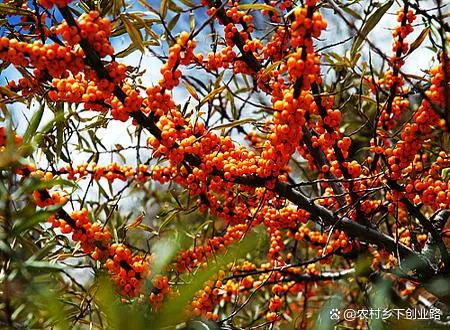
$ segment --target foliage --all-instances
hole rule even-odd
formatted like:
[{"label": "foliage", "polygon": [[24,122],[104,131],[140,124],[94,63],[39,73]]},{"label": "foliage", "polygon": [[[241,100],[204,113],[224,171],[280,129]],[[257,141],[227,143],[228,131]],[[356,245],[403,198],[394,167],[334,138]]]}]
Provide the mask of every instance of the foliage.
[{"label": "foliage", "polygon": [[[191,0],[133,1],[12,0],[0,2],[0,326],[5,328],[106,329],[212,329],[447,328],[450,321],[450,261],[449,248],[450,182],[450,86],[448,5],[438,0],[430,7],[428,1],[243,1]],[[346,310],[395,310],[404,310],[416,315],[347,317]],[[433,53],[431,66],[420,75],[410,72],[415,54]],[[385,23],[391,30],[392,51],[384,51],[380,34]]]}]

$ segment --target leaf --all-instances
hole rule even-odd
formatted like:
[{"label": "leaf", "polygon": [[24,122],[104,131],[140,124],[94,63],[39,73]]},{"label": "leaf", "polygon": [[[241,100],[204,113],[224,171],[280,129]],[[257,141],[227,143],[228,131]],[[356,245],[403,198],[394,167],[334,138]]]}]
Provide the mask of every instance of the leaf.
[{"label": "leaf", "polygon": [[365,95],[361,95],[361,98],[364,100],[373,104],[377,104],[377,101],[374,99],[370,97]]},{"label": "leaf", "polygon": [[126,229],[135,228],[139,227],[139,226],[142,222],[145,216],[145,212],[141,212],[133,221],[133,222],[126,226]]},{"label": "leaf", "polygon": [[24,221],[17,222],[13,228],[13,231],[15,235],[19,235],[25,231],[30,229],[37,225],[37,224],[42,222],[46,222],[50,216],[54,214],[54,212],[44,211],[39,211],[34,214],[34,215],[29,218],[22,220]]},{"label": "leaf", "polygon": [[170,31],[174,30],[173,29],[176,25],[180,17],[180,14],[178,14],[174,16],[168,24],[168,30]]},{"label": "leaf", "polygon": [[18,7],[9,5],[2,3],[0,3],[0,12],[1,14],[18,15],[25,15],[29,16],[34,15],[31,11]]},{"label": "leaf", "polygon": [[159,225],[158,233],[160,233],[165,226],[170,223],[173,218],[178,214],[180,213],[180,209],[174,209],[170,211],[169,211],[163,219],[161,219],[162,222],[160,226]]},{"label": "leaf", "polygon": [[190,31],[194,31],[195,27],[195,16],[194,12],[190,12],[189,16],[190,30]]},{"label": "leaf", "polygon": [[[137,30],[138,29],[144,28],[149,35],[154,39],[159,39],[159,37],[156,33],[151,30],[150,26],[153,24],[160,24],[161,22],[159,18],[148,18],[144,19],[133,14],[129,13],[127,13],[128,18],[133,19],[137,22],[133,23]],[[114,29],[112,33],[112,37],[117,37],[122,35],[127,32],[126,27],[122,24],[118,26],[118,27]]]},{"label": "leaf", "polygon": [[[54,249],[57,244],[57,242],[58,241],[54,240],[49,242],[43,247],[38,249],[33,256],[35,260],[41,260],[47,257]],[[69,254],[69,258],[70,257],[73,255]],[[61,258],[58,259],[61,260]]]},{"label": "leaf", "polygon": [[180,2],[187,6],[191,8],[195,7],[195,3],[190,0],[180,0]]},{"label": "leaf", "polygon": [[23,136],[23,140],[27,143],[30,142],[33,137],[34,137],[42,118],[44,110],[44,104],[41,104],[39,108],[34,114]]},{"label": "leaf", "polygon": [[168,3],[169,1],[169,9],[174,12],[177,13],[181,13],[183,10],[184,9],[176,5],[173,1],[169,0]]},{"label": "leaf", "polygon": [[13,255],[14,253],[14,252],[6,241],[2,240],[0,240],[0,251],[2,254],[9,255]]},{"label": "leaf", "polygon": [[274,12],[278,14],[280,14],[279,10],[276,8],[272,6],[265,4],[242,4],[238,5],[238,8],[244,10],[266,10]]},{"label": "leaf", "polygon": [[153,234],[158,235],[158,233],[156,229],[148,225],[144,224],[140,223],[142,224],[140,224],[135,228],[138,228],[145,231]]},{"label": "leaf", "polygon": [[233,94],[229,91],[227,91],[227,97],[230,103],[231,110],[232,116],[233,119],[237,119],[239,114],[236,106]]},{"label": "leaf", "polygon": [[442,170],[442,174],[441,176],[443,180],[443,181],[448,182],[450,178],[450,168],[447,168]]},{"label": "leaf", "polygon": [[62,149],[64,141],[64,130],[65,126],[64,113],[64,107],[62,106],[58,106],[56,118],[57,118],[56,123],[56,151],[56,155],[58,158],[62,156]]},{"label": "leaf", "polygon": [[64,113],[56,112],[55,115],[54,119],[47,123],[37,135],[36,139],[36,143],[39,144],[43,141],[42,140],[47,133],[52,129],[55,123],[64,119]]},{"label": "leaf", "polygon": [[427,28],[424,28],[416,39],[412,42],[409,50],[406,56],[410,54],[420,46],[428,35],[430,31],[430,27],[425,27]]},{"label": "leaf", "polygon": [[226,89],[226,86],[222,86],[218,88],[217,88],[205,96],[200,103],[200,106],[204,105],[206,103],[210,100],[214,98],[215,96],[219,94],[224,90]]},{"label": "leaf", "polygon": [[19,98],[20,96],[20,95],[10,90],[10,89],[3,86],[0,86],[0,95],[4,95],[8,97],[9,98]]},{"label": "leaf", "polygon": [[96,182],[96,183],[98,187],[99,192],[99,196],[102,195],[105,199],[109,199],[110,198],[109,196],[101,184],[97,181]]},{"label": "leaf", "polygon": [[39,190],[49,189],[56,186],[62,186],[77,187],[76,183],[70,180],[61,179],[47,180],[41,180],[40,178],[36,177],[31,177],[26,180],[21,188],[23,192],[28,193]]},{"label": "leaf", "polygon": [[136,47],[138,49],[142,52],[146,51],[145,50],[145,45],[144,45],[142,36],[140,32],[136,27],[127,17],[126,15],[120,15],[121,19],[132,42]]},{"label": "leaf", "polygon": [[138,0],[141,5],[142,5],[152,12],[158,16],[159,16],[159,14],[157,10],[150,5],[148,4],[146,0]]},{"label": "leaf", "polygon": [[175,325],[182,321],[185,316],[183,312],[184,308],[194,296],[197,291],[201,289],[206,281],[210,279],[222,268],[238,259],[245,258],[245,256],[255,250],[258,235],[253,231],[241,241],[236,242],[229,247],[227,253],[218,255],[211,261],[206,269],[200,270],[194,274],[187,277],[186,280],[187,285],[180,288],[179,294],[175,298],[169,299],[165,302],[158,315],[158,317],[155,321],[155,329],[159,329],[166,326],[169,328],[175,328]]},{"label": "leaf", "polygon": [[199,98],[198,94],[193,86],[187,83],[188,82],[183,82],[183,84],[191,96],[192,96],[197,100],[199,100]]},{"label": "leaf", "polygon": [[113,17],[115,18],[119,15],[121,10],[124,5],[124,1],[122,0],[109,0],[113,3],[112,10],[111,9]]},{"label": "leaf", "polygon": [[59,271],[64,269],[65,267],[57,264],[44,261],[27,260],[24,264],[24,267],[29,268],[33,268],[41,270],[54,271]]},{"label": "leaf", "polygon": [[269,66],[265,68],[261,74],[262,78],[263,77],[267,75],[275,69],[275,68],[281,64],[281,61],[277,61],[273,63]]},{"label": "leaf", "polygon": [[363,42],[367,37],[367,36],[373,29],[381,19],[390,7],[392,7],[393,1],[391,0],[386,3],[377,9],[368,19],[359,32],[352,47],[351,54],[355,54]]},{"label": "leaf", "polygon": [[448,132],[444,132],[442,138],[442,147],[443,151],[449,151],[450,149],[450,133]]},{"label": "leaf", "polygon": [[234,127],[247,123],[257,121],[253,118],[244,118],[242,119],[233,121],[229,123],[218,125],[210,129],[213,130],[219,130]]},{"label": "leaf", "polygon": [[355,18],[359,20],[362,20],[362,17],[354,10],[347,6],[343,6],[342,9],[345,12]]},{"label": "leaf", "polygon": [[101,0],[99,4],[100,10],[102,16],[107,16],[111,11],[112,7],[114,3],[113,1],[109,0]]},{"label": "leaf", "polygon": [[162,0],[160,4],[160,14],[162,18],[165,18],[167,15],[168,10],[169,6],[169,0]]}]

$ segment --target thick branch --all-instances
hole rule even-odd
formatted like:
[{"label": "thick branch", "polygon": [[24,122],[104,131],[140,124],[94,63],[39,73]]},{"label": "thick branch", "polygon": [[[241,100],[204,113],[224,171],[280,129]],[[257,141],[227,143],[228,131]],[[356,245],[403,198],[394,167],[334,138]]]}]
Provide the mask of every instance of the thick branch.
[{"label": "thick branch", "polygon": [[406,198],[402,198],[400,201],[405,205],[409,213],[413,216],[419,221],[426,231],[430,233],[432,237],[433,241],[438,247],[441,253],[442,260],[444,264],[444,273],[450,273],[450,258],[449,253],[443,240],[440,234],[440,230],[434,226],[432,222],[427,219],[421,212],[419,208],[414,205]]}]

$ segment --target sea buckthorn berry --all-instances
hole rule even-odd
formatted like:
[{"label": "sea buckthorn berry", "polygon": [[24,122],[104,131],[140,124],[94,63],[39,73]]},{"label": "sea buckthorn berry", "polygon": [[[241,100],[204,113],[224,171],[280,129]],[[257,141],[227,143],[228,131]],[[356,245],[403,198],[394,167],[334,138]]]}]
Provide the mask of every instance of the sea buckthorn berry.
[{"label": "sea buckthorn berry", "polygon": [[39,0],[39,3],[44,7],[48,9],[50,9],[55,5],[60,8],[64,7],[71,3],[73,1],[71,0]]},{"label": "sea buckthorn berry", "polygon": [[102,57],[109,55],[113,55],[114,51],[109,40],[112,32],[112,27],[108,18],[101,18],[98,11],[91,11],[91,12],[83,14],[78,18],[78,28],[68,25],[65,21],[55,29],[55,33],[60,34],[67,43],[72,46],[78,44],[83,39],[87,40],[89,44],[91,44],[96,52]]}]

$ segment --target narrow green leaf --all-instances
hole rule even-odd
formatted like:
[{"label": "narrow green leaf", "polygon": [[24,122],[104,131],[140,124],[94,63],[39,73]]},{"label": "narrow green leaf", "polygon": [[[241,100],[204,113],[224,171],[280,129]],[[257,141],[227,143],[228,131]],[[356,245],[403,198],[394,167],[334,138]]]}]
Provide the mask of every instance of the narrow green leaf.
[{"label": "narrow green leaf", "polygon": [[111,11],[114,18],[115,18],[119,15],[121,10],[124,5],[124,1],[122,0],[113,0],[111,1],[113,4],[112,9]]},{"label": "narrow green leaf", "polygon": [[[131,54],[135,51],[138,50],[134,44],[132,42],[127,48],[122,51],[121,51],[114,56],[117,58],[124,58]],[[151,41],[144,41],[144,45],[145,47],[152,46],[159,46],[159,42],[158,42],[154,40],[149,40]],[[91,125],[95,125],[99,126],[99,123],[102,124],[105,122],[104,117],[102,120],[90,125],[89,129],[90,128],[96,127]]]},{"label": "narrow green leaf", "polygon": [[430,27],[425,27],[427,28],[424,28],[416,39],[411,43],[410,48],[407,54],[408,55],[410,54],[420,46],[428,35],[430,31]]},{"label": "narrow green leaf", "polygon": [[56,121],[56,154],[57,158],[61,157],[62,153],[62,149],[64,142],[64,131],[65,127],[64,112],[64,106],[60,105],[57,110],[57,114],[56,118],[58,118]]},{"label": "narrow green leaf", "polygon": [[165,18],[167,15],[168,10],[169,6],[169,0],[162,0],[160,4],[160,14],[162,18]]},{"label": "narrow green leaf", "polygon": [[112,7],[114,3],[113,1],[107,0],[101,0],[99,4],[99,8],[102,15],[103,16],[107,16],[111,11]]},{"label": "narrow green leaf", "polygon": [[174,30],[173,29],[176,25],[180,17],[180,14],[178,14],[174,16],[168,24],[168,30],[170,31]]},{"label": "narrow green leaf", "polygon": [[3,95],[8,97],[9,98],[16,98],[20,97],[20,95],[10,90],[10,89],[3,86],[0,86],[0,95]]},{"label": "narrow green leaf", "polygon": [[193,31],[195,28],[195,16],[194,12],[191,11],[190,14],[189,19],[190,27],[190,31]]},{"label": "narrow green leaf", "polygon": [[187,6],[191,8],[195,7],[195,3],[193,1],[189,0],[180,0],[180,2]]},{"label": "narrow green leaf", "polygon": [[266,10],[274,12],[278,14],[280,14],[279,10],[276,8],[272,6],[265,4],[242,4],[238,5],[238,8],[242,10]]},{"label": "narrow green leaf", "polygon": [[16,223],[13,229],[14,234],[17,235],[21,234],[25,231],[30,229],[37,225],[37,224],[42,222],[46,222],[50,216],[54,214],[54,212],[44,211],[37,211],[34,215],[29,218],[22,221]]},{"label": "narrow green leaf", "polygon": [[64,113],[60,113],[56,112],[55,115],[54,119],[47,123],[37,135],[35,140],[37,144],[40,144],[45,135],[51,130],[58,121],[64,120]]},{"label": "narrow green leaf", "polygon": [[146,0],[138,0],[141,5],[142,5],[149,10],[149,11],[154,13],[159,16],[159,12],[154,8],[150,5],[148,4]]},{"label": "narrow green leaf", "polygon": [[160,233],[166,225],[170,223],[175,216],[180,213],[180,209],[173,209],[162,219],[161,220],[161,225],[159,226],[158,233]]},{"label": "narrow green leaf", "polygon": [[[159,18],[148,18],[144,19],[140,17],[139,18],[134,16],[133,14],[127,13],[127,15],[130,19],[134,19],[135,20],[134,25],[138,30],[145,28],[146,32],[150,34],[153,38],[154,37],[158,38],[159,36],[155,36],[153,31],[152,31],[150,27],[153,24],[160,24],[161,22]],[[112,33],[112,37],[117,37],[127,33],[126,27],[125,26],[121,24],[114,29]],[[153,34],[150,32],[149,31],[153,32]]]},{"label": "narrow green leaf", "polygon": [[216,95],[220,94],[222,91],[226,89],[226,86],[220,86],[222,87],[217,88],[205,96],[200,103],[201,106],[208,102],[208,101],[213,99]]},{"label": "narrow green leaf", "polygon": [[70,180],[61,179],[47,180],[42,180],[39,178],[35,177],[31,177],[25,181],[22,187],[23,191],[23,192],[28,193],[39,190],[49,189],[56,186],[63,186],[76,187],[77,185],[76,183]]},{"label": "narrow green leaf", "polygon": [[183,320],[184,315],[183,310],[188,303],[194,296],[196,292],[202,288],[205,282],[213,277],[219,270],[235,260],[243,258],[249,253],[255,250],[258,239],[257,235],[253,230],[245,239],[230,246],[226,254],[217,255],[207,268],[203,269],[188,277],[185,282],[190,284],[180,288],[180,292],[174,299],[170,299],[165,303],[158,316],[155,328],[163,328],[164,326],[173,327]]},{"label": "narrow green leaf", "polygon": [[225,129],[238,126],[243,124],[251,122],[255,122],[255,119],[253,118],[244,118],[242,119],[233,121],[229,123],[218,125],[210,129],[213,130],[218,130]]},{"label": "narrow green leaf", "polygon": [[4,14],[15,15],[27,15],[29,16],[34,15],[31,11],[18,7],[2,3],[0,3],[0,13]]},{"label": "narrow green leaf", "polygon": [[229,91],[227,91],[227,97],[230,103],[231,111],[233,120],[238,118],[238,111],[235,102],[233,94]]},{"label": "narrow green leaf", "polygon": [[359,49],[363,42],[367,37],[368,35],[373,29],[381,19],[390,7],[391,7],[394,1],[390,0],[380,7],[368,18],[366,22],[360,30],[358,34],[352,47],[351,54],[355,54]]},{"label": "narrow green leaf", "polygon": [[187,83],[188,82],[183,82],[183,84],[191,96],[192,96],[197,100],[199,100],[199,98],[198,94],[193,86]]},{"label": "narrow green leaf", "polygon": [[272,72],[275,68],[281,64],[281,61],[277,61],[273,63],[272,64],[265,68],[261,74],[262,78],[263,77],[267,75]]},{"label": "narrow green leaf", "polygon": [[342,10],[353,17],[359,20],[362,20],[362,17],[355,11],[347,6],[343,6],[345,7],[342,7]]},{"label": "narrow green leaf", "polygon": [[169,0],[169,4],[168,8],[172,11],[176,13],[181,13],[183,10],[184,9],[174,3],[173,1]]},{"label": "narrow green leaf", "polygon": [[41,270],[52,271],[59,271],[65,268],[64,267],[64,266],[48,262],[44,261],[37,261],[33,260],[31,261],[27,261],[24,263],[24,267],[28,268],[32,268]]},{"label": "narrow green leaf", "polygon": [[0,252],[1,252],[6,255],[8,255],[10,256],[14,254],[14,252],[6,241],[2,240],[0,240]]},{"label": "narrow green leaf", "polygon": [[120,17],[129,35],[131,40],[136,47],[138,49],[142,52],[146,51],[145,50],[145,47],[141,33],[136,27],[127,17],[126,15],[120,15]]},{"label": "narrow green leaf", "polygon": [[34,137],[42,118],[44,110],[44,104],[41,104],[39,108],[34,114],[23,136],[23,139],[25,143],[30,142],[33,137]]}]

